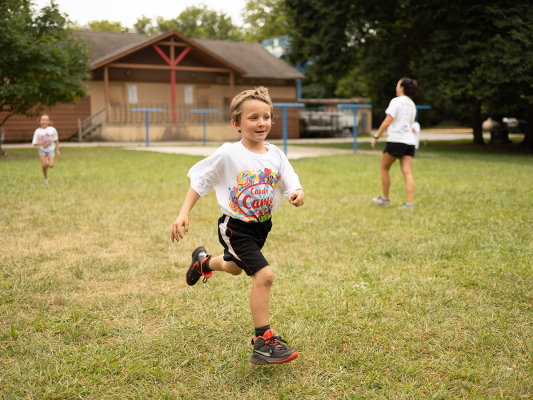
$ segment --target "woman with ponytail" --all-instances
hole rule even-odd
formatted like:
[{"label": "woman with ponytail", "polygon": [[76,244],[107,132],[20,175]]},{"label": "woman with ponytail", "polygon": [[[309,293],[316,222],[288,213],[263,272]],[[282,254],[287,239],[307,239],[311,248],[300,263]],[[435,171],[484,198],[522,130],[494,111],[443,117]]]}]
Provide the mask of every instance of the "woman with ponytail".
[{"label": "woman with ponytail", "polygon": [[392,164],[398,159],[400,160],[400,166],[405,180],[407,200],[399,209],[413,209],[414,185],[414,180],[411,169],[413,158],[415,155],[415,146],[416,142],[415,133],[413,126],[416,116],[416,108],[414,103],[411,98],[417,93],[418,85],[415,80],[406,77],[399,80],[396,87],[396,98],[392,99],[388,107],[385,112],[387,115],[374,137],[371,144],[374,149],[378,139],[386,130],[388,134],[387,142],[384,149],[381,162],[381,169],[382,195],[377,198],[373,198],[373,202],[379,206],[390,206],[391,202],[389,198],[390,179],[390,175],[389,171]]}]

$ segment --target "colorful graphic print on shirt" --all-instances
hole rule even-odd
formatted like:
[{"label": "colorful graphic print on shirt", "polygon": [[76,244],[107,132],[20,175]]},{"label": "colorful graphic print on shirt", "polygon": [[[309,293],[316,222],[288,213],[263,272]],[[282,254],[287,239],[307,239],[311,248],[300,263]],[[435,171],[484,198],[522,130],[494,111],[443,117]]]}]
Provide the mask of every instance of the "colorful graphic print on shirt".
[{"label": "colorful graphic print on shirt", "polygon": [[41,136],[41,143],[42,147],[46,147],[52,144],[53,142],[53,140],[47,132],[44,136]]},{"label": "colorful graphic print on shirt", "polygon": [[275,186],[278,180],[278,174],[267,168],[262,170],[254,171],[242,171],[237,174],[237,185],[229,189],[230,193],[229,202],[229,206],[234,216],[246,222],[262,222],[268,220],[270,217],[273,204]]}]

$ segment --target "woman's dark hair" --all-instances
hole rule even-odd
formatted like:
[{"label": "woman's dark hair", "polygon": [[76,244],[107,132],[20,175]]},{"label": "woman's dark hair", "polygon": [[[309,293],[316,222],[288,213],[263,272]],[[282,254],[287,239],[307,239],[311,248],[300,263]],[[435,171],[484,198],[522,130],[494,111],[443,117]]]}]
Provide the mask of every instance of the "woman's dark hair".
[{"label": "woman's dark hair", "polygon": [[418,86],[417,81],[407,77],[405,77],[401,79],[401,81],[400,86],[404,88],[404,94],[410,97],[411,97],[415,96],[418,90]]}]

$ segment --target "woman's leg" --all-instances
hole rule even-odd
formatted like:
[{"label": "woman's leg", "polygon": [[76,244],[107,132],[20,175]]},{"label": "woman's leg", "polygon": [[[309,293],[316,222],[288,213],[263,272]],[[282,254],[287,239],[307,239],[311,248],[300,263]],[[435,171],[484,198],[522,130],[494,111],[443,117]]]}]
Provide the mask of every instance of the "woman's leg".
[{"label": "woman's leg", "polygon": [[397,158],[392,156],[387,153],[383,153],[380,167],[381,171],[381,178],[383,194],[382,195],[384,199],[389,199],[390,179],[390,175],[389,171],[391,166],[396,160]]},{"label": "woman's leg", "polygon": [[269,325],[269,297],[274,278],[274,276],[270,266],[267,266],[251,275],[253,283],[252,290],[250,296],[250,305],[253,322],[255,327],[263,327]]},{"label": "woman's leg", "polygon": [[40,158],[42,169],[44,176],[45,180],[47,180],[47,168],[48,164],[47,163],[47,159],[45,155],[41,155]]},{"label": "woman's leg", "polygon": [[411,171],[412,165],[413,157],[409,156],[403,156],[400,161],[401,170],[404,176],[406,188],[406,193],[407,201],[405,202],[412,204],[414,197],[414,178],[412,174],[412,169]]}]

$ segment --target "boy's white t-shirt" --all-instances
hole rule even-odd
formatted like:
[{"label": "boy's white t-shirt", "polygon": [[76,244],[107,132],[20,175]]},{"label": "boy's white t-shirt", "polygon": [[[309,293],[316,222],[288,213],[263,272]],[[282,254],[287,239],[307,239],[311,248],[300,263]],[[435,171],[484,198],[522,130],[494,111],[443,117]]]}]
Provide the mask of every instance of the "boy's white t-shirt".
[{"label": "boy's white t-shirt", "polygon": [[413,101],[407,96],[401,96],[392,99],[385,113],[393,117],[393,121],[387,130],[388,135],[387,142],[403,143],[410,145],[415,145],[416,143],[415,135],[412,129],[412,126],[415,121],[416,115],[416,107]]},{"label": "boy's white t-shirt", "polygon": [[283,195],[287,197],[298,189],[302,189],[297,175],[283,152],[274,145],[264,142],[268,152],[264,154],[257,154],[250,151],[240,141],[235,143],[225,143],[212,155],[194,165],[189,171],[187,176],[191,179],[191,187],[201,198],[214,189],[216,193],[217,200],[224,214],[241,220],[245,222],[262,222],[268,220],[274,212],[283,203]]},{"label": "boy's white t-shirt", "polygon": [[[39,149],[46,152],[50,152],[55,150],[55,143],[58,139],[58,134],[57,130],[53,127],[50,126],[45,129],[39,128],[38,127],[35,131],[32,143],[34,145],[39,142],[43,143],[39,147]],[[47,144],[50,144],[46,147],[43,147]]]}]

